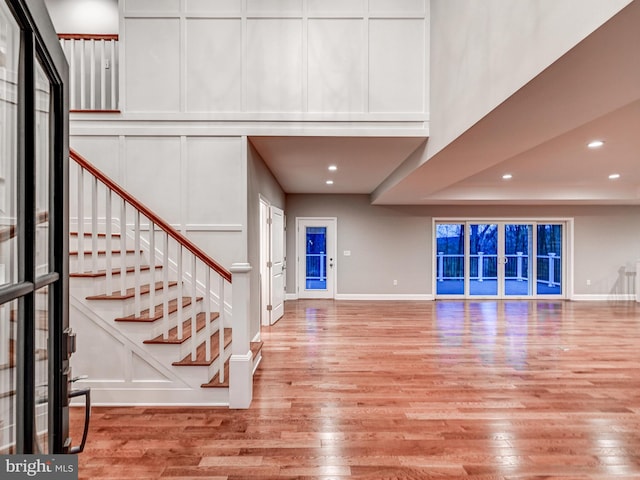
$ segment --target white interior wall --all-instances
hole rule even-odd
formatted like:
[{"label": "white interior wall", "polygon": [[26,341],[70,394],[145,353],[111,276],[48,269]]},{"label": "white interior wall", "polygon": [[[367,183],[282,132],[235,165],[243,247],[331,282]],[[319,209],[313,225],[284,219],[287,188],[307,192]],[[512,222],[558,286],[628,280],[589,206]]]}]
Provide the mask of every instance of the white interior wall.
[{"label": "white interior wall", "polygon": [[119,22],[118,18],[118,0],[44,0],[57,33],[111,34],[117,34],[119,30],[118,26]]},{"label": "white interior wall", "polygon": [[[503,218],[574,218],[574,269],[572,283],[576,298],[604,299],[635,294],[636,262],[640,255],[640,207],[632,206],[372,206],[365,195],[287,195],[287,258],[295,259],[295,217],[324,216],[337,217],[338,255],[337,263],[338,273],[337,293],[341,296],[375,294],[383,296],[404,295],[427,296],[432,294],[432,221],[433,217],[498,219]],[[287,293],[295,295],[295,264],[291,261],[287,273]],[[345,250],[352,252],[348,257],[343,254]],[[399,285],[393,285],[394,278]]]},{"label": "white interior wall", "polygon": [[427,156],[433,156],[570,49],[628,4],[631,0],[613,0],[604,2],[600,0],[488,0],[480,2],[473,0],[431,0],[431,86],[430,137]]},{"label": "white interior wall", "polygon": [[[247,262],[246,231],[246,163],[242,137],[158,136],[73,136],[70,141],[71,147],[90,161],[147,206],[193,241],[208,254],[228,269],[233,262]],[[71,212],[75,211],[72,204]]]},{"label": "white interior wall", "polygon": [[[426,90],[428,74],[428,0],[405,0],[401,2],[363,1],[336,2],[264,0],[257,1],[227,0],[223,2],[122,0],[122,6],[124,81],[123,111],[134,113],[247,113],[260,119],[290,117],[291,114],[307,114],[309,119],[350,120],[345,114],[362,114],[368,121],[406,119],[425,121],[428,110]],[[297,115],[296,120],[308,119]]]}]

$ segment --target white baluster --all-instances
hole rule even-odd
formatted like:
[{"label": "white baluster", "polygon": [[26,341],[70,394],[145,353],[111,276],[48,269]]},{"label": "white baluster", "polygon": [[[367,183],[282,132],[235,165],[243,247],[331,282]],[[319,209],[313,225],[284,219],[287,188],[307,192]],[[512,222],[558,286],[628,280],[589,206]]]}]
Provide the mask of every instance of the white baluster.
[{"label": "white baluster", "polygon": [[98,204],[97,185],[98,181],[97,178],[92,176],[92,181],[91,188],[92,192],[91,197],[91,228],[92,268],[92,272],[96,273],[98,269],[98,212]]},{"label": "white baluster", "polygon": [[110,103],[111,109],[117,109],[118,107],[116,100],[116,62],[115,49],[116,41],[111,39],[110,43],[111,53],[110,57],[111,79],[111,96]]},{"label": "white baluster", "polygon": [[[149,282],[150,286],[149,299],[149,312],[155,313],[155,244],[155,224],[149,219]],[[165,297],[167,294],[167,290],[163,291]]]},{"label": "white baluster", "polygon": [[[197,316],[196,301],[197,297],[196,266],[196,258],[194,254],[191,254],[191,302],[191,357],[192,361],[196,361],[197,349],[196,333],[197,331]],[[209,343],[208,339],[206,343]]]},{"label": "white baluster", "polygon": [[182,245],[178,244],[177,247],[177,279],[178,283],[177,308],[177,330],[178,338],[183,338],[182,308],[183,302],[182,303],[183,289],[183,267],[182,263],[183,259]]},{"label": "white baluster", "polygon": [[210,320],[211,316],[211,307],[210,296],[211,284],[210,279],[211,269],[205,265],[205,294],[204,298],[205,312],[205,330],[206,334],[205,351],[206,360],[207,362],[211,361],[211,324]]},{"label": "white baluster", "polygon": [[127,247],[126,234],[126,203],[124,199],[122,199],[121,209],[120,224],[120,289],[122,297],[126,294],[126,272],[127,274],[126,259],[124,253]]},{"label": "white baluster", "polygon": [[[140,281],[141,283],[140,274],[140,254],[139,256],[140,248],[140,212],[136,210],[134,216],[134,289],[135,316],[138,317],[141,315],[141,296]],[[148,315],[153,316],[153,312],[150,311]],[[127,253],[124,251],[123,255]]]},{"label": "white baluster", "polygon": [[79,77],[80,85],[80,109],[86,109],[86,79],[85,42],[82,38],[79,42],[80,42],[80,79]]},{"label": "white baluster", "polygon": [[105,40],[101,38],[100,43],[100,104],[100,109],[105,111],[106,95],[106,87],[105,83],[106,79],[105,62]]},{"label": "white baluster", "polygon": [[224,300],[225,296],[225,281],[223,277],[219,275],[219,355],[218,359],[219,371],[219,382],[224,384],[225,378],[224,364],[225,358],[224,352],[225,342],[225,304]]},{"label": "white baluster", "polygon": [[96,86],[96,75],[95,44],[95,40],[91,39],[89,42],[90,69],[90,100],[89,104],[91,110],[95,110],[96,98],[96,94],[95,90]]},{"label": "white baluster", "polygon": [[169,235],[165,231],[164,238],[163,261],[163,289],[165,293],[163,297],[163,337],[166,341],[168,337],[168,333],[170,329],[169,321],[168,308],[169,297],[167,293],[169,288]]},{"label": "white baluster", "polygon": [[78,165],[78,223],[77,227],[78,233],[78,272],[84,272],[84,169]]},{"label": "white baluster", "polygon": [[106,275],[106,291],[109,295],[114,291],[112,283],[112,211],[112,190],[105,186],[106,197],[105,200],[105,235],[106,263],[105,267]]},{"label": "white baluster", "polygon": [[77,77],[76,59],[75,42],[74,40],[69,40],[69,56],[68,54],[69,65],[70,105],[70,109],[73,110],[77,109],[76,83]]}]

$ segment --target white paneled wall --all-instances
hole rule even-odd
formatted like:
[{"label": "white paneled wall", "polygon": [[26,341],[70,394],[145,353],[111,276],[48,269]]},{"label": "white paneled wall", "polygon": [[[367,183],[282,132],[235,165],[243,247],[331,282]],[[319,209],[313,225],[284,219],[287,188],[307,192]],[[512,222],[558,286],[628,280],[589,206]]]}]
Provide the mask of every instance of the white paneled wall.
[{"label": "white paneled wall", "polygon": [[[202,249],[226,267],[230,267],[233,262],[246,261],[246,166],[244,137],[167,136],[72,136],[70,146],[173,226],[195,242]],[[71,205],[70,212],[77,212],[77,206]],[[71,224],[76,225],[76,218],[71,218]]]},{"label": "white paneled wall", "polygon": [[344,114],[354,114],[375,121],[382,115],[408,116],[412,120],[428,113],[429,11],[426,0],[121,0],[121,53],[125,67],[123,71],[123,113],[141,114],[147,112],[215,114],[244,114],[242,118],[289,118],[293,114],[323,115],[323,119],[344,118]]}]

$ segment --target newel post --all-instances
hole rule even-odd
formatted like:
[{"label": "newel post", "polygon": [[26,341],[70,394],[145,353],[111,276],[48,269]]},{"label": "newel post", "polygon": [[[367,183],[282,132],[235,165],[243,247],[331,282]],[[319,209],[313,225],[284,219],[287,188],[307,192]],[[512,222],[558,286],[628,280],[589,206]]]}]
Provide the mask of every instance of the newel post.
[{"label": "newel post", "polygon": [[253,374],[253,358],[250,346],[250,325],[249,318],[250,284],[249,273],[252,267],[247,263],[236,263],[231,266],[232,280],[232,353],[229,365],[229,408],[244,409],[249,408],[252,400]]}]

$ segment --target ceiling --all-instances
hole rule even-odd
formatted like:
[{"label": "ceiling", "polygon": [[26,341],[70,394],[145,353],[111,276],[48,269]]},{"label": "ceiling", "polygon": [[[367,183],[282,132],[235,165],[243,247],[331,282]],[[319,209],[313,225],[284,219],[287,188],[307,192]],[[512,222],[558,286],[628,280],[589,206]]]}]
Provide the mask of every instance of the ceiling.
[{"label": "ceiling", "polygon": [[[358,137],[252,137],[251,141],[287,193],[341,193],[370,194],[374,204],[496,204],[640,204],[640,54],[640,2],[633,3],[548,68],[441,151],[431,155],[425,138]],[[586,144],[596,138],[606,142],[600,149],[588,149]],[[427,161],[417,163],[411,152],[425,150]],[[332,173],[326,169],[332,164],[339,165],[339,171]],[[608,177],[616,172],[621,177],[612,181]],[[509,180],[501,179],[506,172],[514,176]],[[334,185],[325,185],[328,178],[336,179]]]}]

